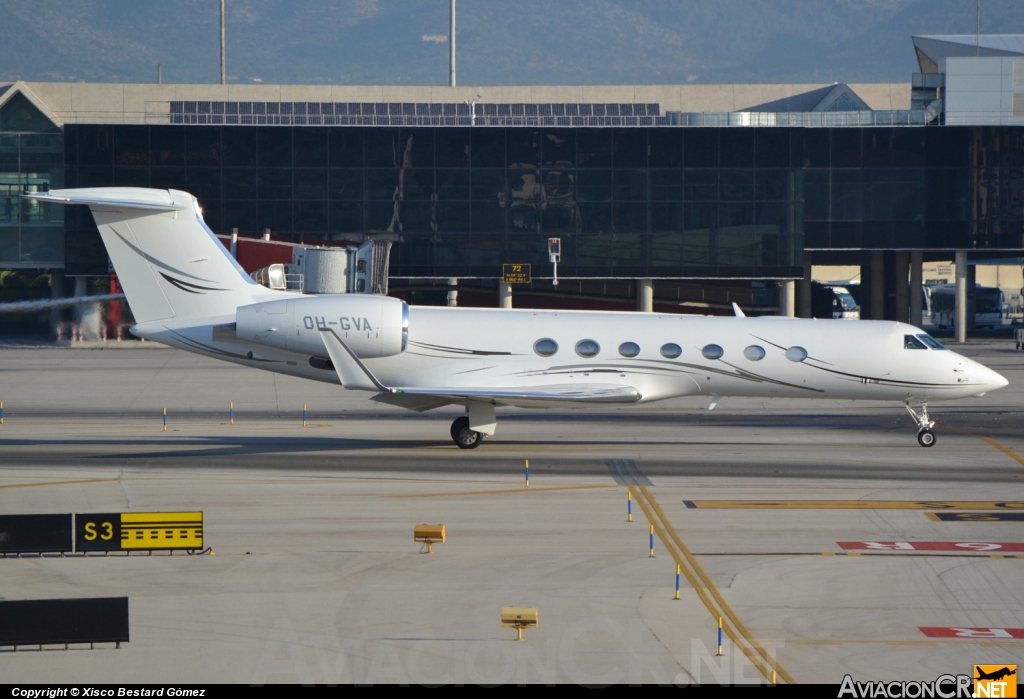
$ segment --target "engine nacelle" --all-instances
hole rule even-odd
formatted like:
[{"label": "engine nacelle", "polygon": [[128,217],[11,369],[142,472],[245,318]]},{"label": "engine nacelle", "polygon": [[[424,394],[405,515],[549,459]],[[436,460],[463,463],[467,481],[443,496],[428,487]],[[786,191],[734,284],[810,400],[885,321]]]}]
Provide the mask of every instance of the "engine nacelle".
[{"label": "engine nacelle", "polygon": [[236,314],[236,336],[241,339],[314,356],[327,356],[319,328],[332,329],[359,358],[372,358],[396,355],[405,350],[408,334],[408,305],[403,301],[382,295],[343,295],[305,296],[238,307]]}]

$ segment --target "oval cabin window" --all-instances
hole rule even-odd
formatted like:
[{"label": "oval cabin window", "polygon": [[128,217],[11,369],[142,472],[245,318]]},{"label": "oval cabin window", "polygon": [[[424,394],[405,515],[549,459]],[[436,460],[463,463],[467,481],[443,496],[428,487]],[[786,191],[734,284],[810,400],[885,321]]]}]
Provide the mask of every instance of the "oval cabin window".
[{"label": "oval cabin window", "polygon": [[620,355],[629,358],[636,357],[640,353],[640,349],[639,345],[633,342],[625,342],[620,345],[618,349]]},{"label": "oval cabin window", "polygon": [[702,354],[706,359],[713,360],[720,359],[724,354],[724,349],[720,346],[716,344],[708,344],[702,350]]},{"label": "oval cabin window", "polygon": [[806,349],[798,346],[793,346],[786,350],[785,355],[788,360],[795,362],[803,362],[808,356]]},{"label": "oval cabin window", "polygon": [[681,347],[674,343],[667,343],[661,347],[660,352],[665,358],[672,359],[678,358],[681,354]]},{"label": "oval cabin window", "polygon": [[582,357],[587,357],[587,358],[596,356],[600,350],[598,343],[592,340],[586,339],[588,340],[583,340],[577,343],[576,348],[576,352]]},{"label": "oval cabin window", "polygon": [[545,338],[537,341],[534,345],[534,349],[535,353],[543,357],[549,357],[554,355],[558,350],[558,346],[556,342],[550,339]]},{"label": "oval cabin window", "polygon": [[762,346],[752,345],[745,348],[743,353],[746,358],[751,361],[758,361],[762,359],[766,356],[766,352]]}]

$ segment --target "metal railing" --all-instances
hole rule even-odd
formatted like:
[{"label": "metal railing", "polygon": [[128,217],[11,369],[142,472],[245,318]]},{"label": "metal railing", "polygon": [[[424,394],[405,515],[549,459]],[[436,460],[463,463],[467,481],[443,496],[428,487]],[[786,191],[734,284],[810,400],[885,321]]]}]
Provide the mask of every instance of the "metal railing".
[{"label": "metal railing", "polygon": [[674,126],[715,127],[834,127],[857,126],[923,126],[937,123],[936,115],[925,110],[882,110],[874,111],[800,112],[666,112],[668,125]]}]

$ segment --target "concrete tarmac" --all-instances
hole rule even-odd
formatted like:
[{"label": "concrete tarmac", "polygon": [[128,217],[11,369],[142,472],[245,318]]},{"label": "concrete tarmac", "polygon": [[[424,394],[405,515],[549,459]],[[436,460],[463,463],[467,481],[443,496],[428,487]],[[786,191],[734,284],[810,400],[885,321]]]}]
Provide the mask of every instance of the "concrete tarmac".
[{"label": "concrete tarmac", "polygon": [[[1009,342],[983,342],[957,349],[1006,375],[1011,385],[983,397],[931,405],[939,443],[929,450],[917,446],[913,422],[899,403],[724,399],[710,414],[703,398],[622,409],[534,411],[499,409],[499,432],[475,451],[457,450],[447,433],[456,408],[419,415],[373,402],[334,386],[263,373],[173,350],[0,349],[0,514],[203,510],[205,542],[216,555],[49,556],[0,559],[0,595],[4,600],[129,595],[132,640],[121,647],[0,649],[0,682],[241,683],[722,683],[840,682],[847,672],[856,680],[930,680],[944,673],[971,673],[973,664],[1024,664],[1024,549],[980,545],[1024,542],[1024,522],[1000,518],[1024,511],[1024,355]],[[516,643],[514,630],[499,627],[501,606],[537,606],[541,623]],[[426,556],[411,535],[417,523],[445,523],[449,539]],[[717,616],[724,616],[723,657],[717,657]],[[950,627],[949,637],[928,636],[921,628]],[[682,571],[679,600],[674,599],[677,563]],[[236,424],[228,425],[228,401],[234,401]],[[524,484],[524,459],[530,459],[530,488]],[[308,427],[300,425],[303,402],[309,406]],[[650,526],[655,526],[654,558],[649,557]],[[168,431],[161,430],[162,408],[168,408]]]}]

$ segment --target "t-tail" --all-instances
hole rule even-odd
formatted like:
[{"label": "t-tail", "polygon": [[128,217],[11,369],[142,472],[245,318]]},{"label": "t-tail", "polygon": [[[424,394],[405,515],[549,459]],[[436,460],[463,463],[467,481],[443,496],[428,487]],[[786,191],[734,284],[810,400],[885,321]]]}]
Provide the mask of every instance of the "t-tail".
[{"label": "t-tail", "polygon": [[89,206],[132,312],[138,323],[234,315],[237,307],[253,303],[255,294],[265,299],[269,290],[256,284],[244,271],[203,221],[201,210],[195,197],[183,191],[134,188],[60,189],[24,196],[55,204],[80,204]]}]

